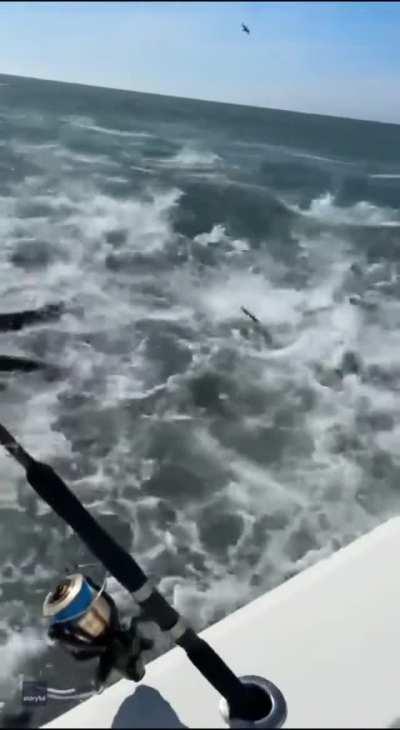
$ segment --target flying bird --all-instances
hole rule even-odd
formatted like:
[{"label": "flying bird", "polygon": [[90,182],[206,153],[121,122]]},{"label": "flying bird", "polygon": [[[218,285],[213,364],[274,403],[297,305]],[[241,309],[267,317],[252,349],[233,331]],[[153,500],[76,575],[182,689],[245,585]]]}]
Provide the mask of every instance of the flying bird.
[{"label": "flying bird", "polygon": [[242,31],[248,34],[250,34],[250,30],[249,29],[243,22],[241,25],[241,27]]}]

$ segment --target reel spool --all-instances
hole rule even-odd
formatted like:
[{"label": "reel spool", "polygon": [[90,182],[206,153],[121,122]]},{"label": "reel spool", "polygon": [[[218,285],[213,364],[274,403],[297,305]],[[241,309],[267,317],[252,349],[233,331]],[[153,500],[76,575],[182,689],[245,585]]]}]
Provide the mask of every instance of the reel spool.
[{"label": "reel spool", "polygon": [[49,638],[56,641],[78,661],[99,658],[96,674],[96,686],[98,690],[102,688],[111,671],[115,669],[128,679],[139,681],[144,677],[145,669],[141,655],[142,651],[152,648],[153,642],[139,636],[137,622],[134,618],[127,629],[121,625],[116,605],[105,589],[105,579],[101,587],[97,586],[91,578],[79,573],[66,577],[46,598],[43,605],[43,616],[50,620],[48,632]]},{"label": "reel spool", "polygon": [[102,654],[111,639],[113,633],[120,628],[118,614],[115,604],[105,590],[105,580],[100,589],[90,578],[80,574],[73,574],[58,584],[54,591],[46,597],[43,607],[43,614],[45,618],[50,619],[49,637],[59,642],[78,659],[89,658]]}]

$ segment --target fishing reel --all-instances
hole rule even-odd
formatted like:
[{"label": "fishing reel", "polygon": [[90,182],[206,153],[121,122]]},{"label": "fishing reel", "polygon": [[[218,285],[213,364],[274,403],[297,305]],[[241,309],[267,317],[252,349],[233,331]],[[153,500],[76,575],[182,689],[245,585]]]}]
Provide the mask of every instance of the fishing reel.
[{"label": "fishing reel", "polygon": [[144,676],[145,670],[141,652],[152,648],[153,642],[139,635],[137,619],[132,619],[129,626],[123,626],[120,621],[117,608],[112,598],[105,590],[105,580],[100,588],[90,577],[77,573],[65,578],[46,598],[43,605],[43,616],[50,620],[48,631],[49,638],[58,644],[78,661],[94,659],[98,660],[95,678],[95,685],[97,692],[103,688],[108,677],[113,669],[117,670],[125,677],[138,683]]}]

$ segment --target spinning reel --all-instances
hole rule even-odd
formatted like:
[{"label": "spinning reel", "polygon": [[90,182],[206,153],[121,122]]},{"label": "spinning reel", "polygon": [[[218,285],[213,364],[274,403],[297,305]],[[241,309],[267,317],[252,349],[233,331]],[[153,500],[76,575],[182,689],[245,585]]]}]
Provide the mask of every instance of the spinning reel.
[{"label": "spinning reel", "polygon": [[49,638],[57,643],[78,661],[93,659],[98,660],[95,678],[95,686],[97,691],[101,690],[113,669],[119,671],[123,676],[136,682],[140,681],[145,673],[142,652],[153,647],[153,642],[140,636],[136,618],[132,619],[128,627],[121,624],[116,604],[105,589],[106,579],[100,588],[90,577],[77,573],[67,577],[57,585],[54,591],[48,594],[43,604],[43,614],[50,622],[48,633]]}]

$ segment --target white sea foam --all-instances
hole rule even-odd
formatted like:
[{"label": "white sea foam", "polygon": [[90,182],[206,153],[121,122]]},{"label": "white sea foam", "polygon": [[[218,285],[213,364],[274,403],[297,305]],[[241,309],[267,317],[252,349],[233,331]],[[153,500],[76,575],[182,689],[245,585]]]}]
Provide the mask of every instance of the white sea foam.
[{"label": "white sea foam", "polygon": [[[190,146],[185,146],[174,155],[166,159],[158,159],[156,162],[157,166],[168,168],[176,168],[199,171],[200,168],[202,176],[208,168],[216,168],[222,161],[219,155],[210,151],[194,148]],[[155,164],[154,159],[152,164]]]},{"label": "white sea foam", "polygon": [[11,634],[2,649],[2,660],[0,664],[0,683],[3,688],[3,692],[8,690],[12,691],[15,681],[16,676],[19,672],[23,663],[33,657],[37,657],[46,652],[46,642],[44,633],[40,633],[31,629],[26,629],[20,632],[15,632]]},{"label": "white sea foam", "polygon": [[400,173],[378,173],[376,174],[370,174],[369,176],[370,178],[383,179],[400,179]]},{"label": "white sea foam", "polygon": [[[129,546],[177,606],[195,625],[203,626],[352,539],[398,507],[389,477],[371,477],[374,455],[391,460],[396,467],[399,430],[400,390],[392,386],[399,347],[400,305],[384,291],[397,282],[397,266],[375,266],[332,225],[393,226],[400,220],[397,211],[363,202],[342,209],[330,194],[316,198],[302,215],[330,225],[326,233],[296,234],[297,261],[278,261],[241,234],[236,239],[222,216],[189,240],[175,233],[174,218],[184,193],[175,185],[142,189],[142,194],[120,199],[99,192],[94,178],[82,178],[82,161],[114,164],[106,155],[75,154],[59,147],[27,146],[20,154],[41,156],[44,171],[14,184],[13,195],[0,197],[0,292],[5,310],[37,306],[62,298],[70,310],[60,321],[21,333],[1,334],[0,349],[33,356],[38,352],[62,365],[62,379],[50,384],[36,375],[9,377],[1,394],[2,419],[32,453],[49,461],[62,458],[83,468],[72,485],[95,513],[133,527]],[[0,684],[6,684],[43,646],[41,636],[33,630],[10,637],[0,650],[4,659]],[[176,174],[195,168],[219,168],[220,160],[214,152],[190,143],[164,164]],[[51,261],[36,269],[18,267],[9,259],[20,241],[51,241]],[[378,311],[372,316],[348,302],[350,267],[356,257],[360,264],[362,294],[375,293]],[[21,509],[15,498],[21,474],[11,460],[2,455],[1,509]],[[147,483],[166,465],[185,468],[181,492],[167,481]],[[94,119],[67,118],[68,123],[124,141],[128,133],[94,124]],[[250,308],[271,333],[274,348],[262,343],[239,307]],[[361,359],[364,376],[337,373],[345,351],[355,352]],[[195,403],[193,379],[207,376],[212,383]],[[293,285],[293,267],[300,262],[307,267],[307,280]],[[205,529],[214,516],[221,548]],[[81,172],[64,179],[60,160]],[[167,506],[176,518],[164,524],[162,514]],[[156,174],[160,161],[148,161],[146,171]],[[44,564],[31,580],[46,581]],[[43,206],[45,212],[36,218],[29,206]],[[367,371],[371,364],[381,369],[374,380]],[[48,538],[56,548],[58,539],[49,529]],[[160,366],[171,357],[170,371]],[[204,257],[198,265],[194,253]]]},{"label": "white sea foam", "polygon": [[97,132],[102,134],[120,137],[125,138],[150,138],[154,136],[148,132],[142,131],[131,131],[108,128],[92,124],[87,124],[76,122],[74,126],[83,129],[89,132]]},{"label": "white sea foam", "polygon": [[93,118],[84,116],[71,115],[61,119],[67,124],[71,126],[85,131],[89,133],[99,133],[116,137],[127,138],[137,138],[142,139],[151,138],[155,135],[143,130],[122,130],[120,129],[96,124]]},{"label": "white sea foam", "polygon": [[381,226],[385,227],[400,226],[400,214],[398,210],[387,208],[386,209],[365,201],[361,201],[351,206],[343,207],[336,205],[334,196],[330,192],[313,200],[309,208],[305,210],[294,206],[290,207],[305,216],[320,220],[326,223],[364,226]]},{"label": "white sea foam", "polygon": [[192,167],[213,165],[222,159],[215,153],[198,150],[189,147],[185,147],[177,153],[175,157],[172,158],[172,162],[178,165]]}]

